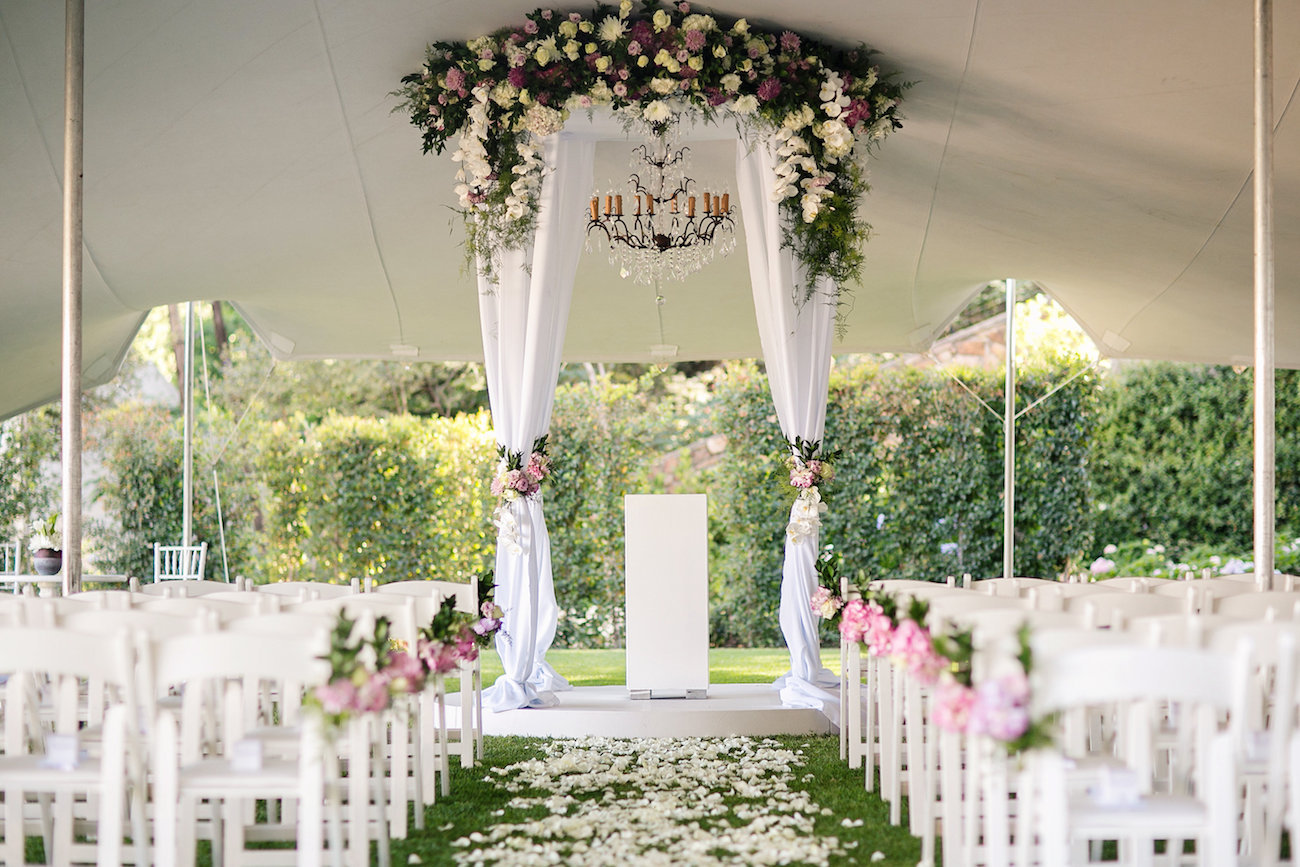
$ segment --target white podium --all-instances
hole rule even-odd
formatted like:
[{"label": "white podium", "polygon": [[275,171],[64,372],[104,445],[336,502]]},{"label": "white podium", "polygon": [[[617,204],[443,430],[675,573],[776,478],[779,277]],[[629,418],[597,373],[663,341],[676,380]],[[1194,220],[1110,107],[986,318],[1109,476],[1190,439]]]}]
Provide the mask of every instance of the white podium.
[{"label": "white podium", "polygon": [[625,495],[625,601],[627,686],[632,698],[706,698],[709,684],[707,498],[704,494],[682,495]]}]

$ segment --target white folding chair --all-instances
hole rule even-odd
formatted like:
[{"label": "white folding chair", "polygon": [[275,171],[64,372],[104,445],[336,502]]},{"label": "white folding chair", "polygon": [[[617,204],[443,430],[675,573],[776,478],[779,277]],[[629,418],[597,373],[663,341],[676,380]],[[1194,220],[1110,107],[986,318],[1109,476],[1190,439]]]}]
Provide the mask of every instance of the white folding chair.
[{"label": "white folding chair", "polygon": [[[457,757],[462,767],[471,767],[484,756],[481,658],[476,657],[474,661],[460,666],[460,710],[458,731],[449,731],[450,743],[449,748]],[[434,604],[423,606],[417,614],[426,623],[445,599],[455,598],[455,611],[479,617],[477,576],[471,576],[469,582],[457,582],[429,580],[391,582],[375,586],[373,593],[381,595],[403,595],[427,600]]]},{"label": "white folding chair", "polygon": [[[160,712],[154,734],[155,839],[159,865],[193,864],[201,800],[210,800],[212,813],[205,827],[213,840],[214,860],[230,865],[255,863],[267,853],[246,849],[247,841],[262,839],[296,839],[299,865],[320,865],[323,849],[325,778],[319,718],[300,710],[305,690],[328,679],[329,665],[317,656],[319,648],[291,638],[223,632],[180,637],[162,642],[155,663],[154,683],[181,691],[180,717],[168,710]],[[289,829],[248,825],[246,801],[289,798],[298,802],[296,827]],[[271,727],[282,727],[287,736],[250,741],[246,734]],[[369,847],[353,837],[359,830],[367,841],[365,829],[351,828],[349,850]],[[364,760],[349,770],[362,777],[370,774]],[[274,696],[274,706],[264,704],[266,695]],[[291,743],[290,750],[274,749]]]},{"label": "white folding chair", "polygon": [[173,580],[204,580],[207,549],[207,543],[203,542],[196,545],[164,545],[160,543],[154,543],[154,582]]},{"label": "white folding chair", "polygon": [[1066,601],[1065,610],[1073,612],[1082,611],[1087,626],[1096,627],[1123,628],[1133,617],[1160,614],[1195,613],[1187,600],[1155,594],[1143,593],[1106,592],[1071,598]]},{"label": "white folding chair", "polygon": [[[137,863],[147,863],[143,777],[128,773],[128,767],[144,767],[127,757],[140,748],[136,740],[139,727],[133,668],[136,661],[126,631],[109,636],[77,633],[51,628],[16,627],[0,630],[0,659],[10,675],[3,687],[4,727],[4,754],[0,756],[0,789],[4,794],[4,842],[0,850],[0,861],[22,865],[28,826],[24,814],[28,794],[37,794],[40,805],[39,833],[44,837],[46,855],[57,865],[96,859],[101,866],[121,864],[127,789],[131,791],[133,806],[130,811]],[[83,723],[95,727],[102,736],[91,755],[81,756]],[[88,814],[77,815],[76,795],[85,795],[94,804]],[[42,704],[48,704],[53,714],[52,731],[42,725]],[[97,843],[88,845],[75,839],[93,833]]]},{"label": "white folding chair", "polygon": [[1221,598],[1215,601],[1215,613],[1239,617],[1263,620],[1296,620],[1296,611],[1300,604],[1300,592],[1272,591],[1256,591]]},{"label": "white folding chair", "polygon": [[[1041,863],[1048,867],[1085,862],[1083,847],[1090,841],[1118,840],[1123,863],[1151,864],[1155,841],[1165,840],[1170,852],[1181,856],[1183,841],[1195,839],[1197,863],[1207,865],[1235,864],[1237,819],[1232,732],[1220,729],[1219,719],[1233,708],[1245,667],[1242,656],[1185,648],[1155,648],[1134,644],[1083,648],[1036,661],[1032,692],[1033,712],[1040,715],[1100,706],[1115,707],[1123,738],[1117,756],[1124,764],[1121,770],[1105,764],[1095,773],[1070,768],[1070,761],[1088,757],[1078,751],[1079,740],[1068,735],[1057,749],[1037,751],[1031,758],[1035,790],[1018,798],[1022,809],[1029,809],[1041,849]],[[1179,740],[1191,748],[1174,774],[1185,774],[1189,785],[1156,793],[1154,732],[1161,725],[1176,725],[1186,734]]]}]

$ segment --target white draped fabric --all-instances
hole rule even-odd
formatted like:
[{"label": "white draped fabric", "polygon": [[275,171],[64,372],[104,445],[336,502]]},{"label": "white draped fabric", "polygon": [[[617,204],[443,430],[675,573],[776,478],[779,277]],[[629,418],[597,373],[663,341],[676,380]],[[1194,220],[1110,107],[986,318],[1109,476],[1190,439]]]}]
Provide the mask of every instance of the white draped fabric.
[{"label": "white draped fabric", "polygon": [[[480,314],[490,406],[497,442],[511,452],[530,453],[535,440],[548,431],[576,271],[584,243],[584,225],[581,219],[592,184],[594,143],[561,132],[544,139],[544,161],[549,168],[541,184],[538,228],[531,247],[503,254],[496,285],[479,276]],[[552,579],[549,540],[540,496],[516,499],[508,508],[516,530],[500,529],[496,560],[497,602],[504,611],[504,633],[495,642],[506,672],[484,694],[484,705],[494,711],[556,705],[555,691],[571,687],[544,659],[556,633],[558,611]]]},{"label": "white draped fabric", "polygon": [[[799,436],[806,440],[823,440],[835,313],[832,282],[819,280],[814,297],[802,304],[795,303],[795,287],[803,285],[803,271],[788,248],[782,247],[779,205],[770,198],[777,161],[774,142],[761,142],[752,146],[741,141],[737,153],[737,182],[745,233],[756,315],[765,364],[781,430],[788,442]],[[787,536],[781,590],[779,621],[791,656],[791,670],[776,682],[785,705],[823,709],[833,719],[837,718],[838,693],[827,689],[838,686],[837,676],[821,665],[818,620],[810,608],[810,597],[817,584],[815,563],[819,550],[819,533],[815,531],[798,541]],[[797,501],[791,515],[792,522],[800,505]]]}]

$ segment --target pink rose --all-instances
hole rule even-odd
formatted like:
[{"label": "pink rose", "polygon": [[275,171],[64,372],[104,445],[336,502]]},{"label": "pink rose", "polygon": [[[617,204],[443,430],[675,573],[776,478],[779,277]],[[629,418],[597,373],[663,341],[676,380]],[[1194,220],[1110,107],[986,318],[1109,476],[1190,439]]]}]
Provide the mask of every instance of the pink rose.
[{"label": "pink rose", "polygon": [[452,643],[444,644],[421,639],[419,643],[419,655],[429,672],[439,674],[446,674],[456,669],[459,662],[456,645]]},{"label": "pink rose", "polygon": [[807,489],[813,487],[816,483],[816,476],[808,467],[797,467],[791,470],[790,477],[790,483],[794,486],[803,489]]},{"label": "pink rose", "polygon": [[879,657],[891,655],[894,633],[894,625],[878,604],[871,601],[868,605],[868,618],[867,627],[862,640],[868,647],[871,655]]},{"label": "pink rose", "polygon": [[540,452],[533,452],[530,457],[528,464],[525,470],[529,477],[539,482],[543,480],[549,475],[551,468],[551,464],[549,458],[544,454]]},{"label": "pink rose", "polygon": [[357,709],[363,712],[380,712],[388,707],[390,698],[388,678],[382,672],[372,676],[357,692]]},{"label": "pink rose", "polygon": [[810,599],[810,606],[814,614],[824,619],[832,617],[840,608],[842,603],[839,598],[831,594],[827,588],[819,586],[813,593]]},{"label": "pink rose", "polygon": [[529,35],[537,34],[538,30],[538,26],[536,22],[528,19],[523,26],[524,32]]}]

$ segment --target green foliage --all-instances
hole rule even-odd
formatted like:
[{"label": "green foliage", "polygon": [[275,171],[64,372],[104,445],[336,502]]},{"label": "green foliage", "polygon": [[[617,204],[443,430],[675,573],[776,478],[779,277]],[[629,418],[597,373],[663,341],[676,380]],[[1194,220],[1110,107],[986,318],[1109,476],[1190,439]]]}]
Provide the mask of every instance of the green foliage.
[{"label": "green foliage", "polygon": [[650,377],[631,383],[616,383],[604,376],[590,382],[561,386],[556,393],[550,436],[555,484],[544,493],[556,595],[561,611],[556,644],[571,647],[622,646],[623,630],[624,574],[624,494],[652,492],[651,461],[680,444],[674,419],[680,415],[681,399],[670,394],[652,403],[648,394],[653,384]]},{"label": "green foliage", "polygon": [[484,570],[489,543],[491,500],[488,487],[493,445],[485,414],[423,420],[411,416],[378,419],[332,416],[314,427],[273,423],[265,430],[265,446],[258,451],[258,475],[266,481],[266,571],[251,570],[254,580],[317,580],[346,582],[355,577],[383,581],[429,578],[456,580]]},{"label": "green foliage", "polygon": [[[1252,536],[1252,437],[1251,433],[1253,373],[1220,366],[1154,363],[1127,367],[1103,388],[1092,476],[1097,490],[1096,537],[1100,542],[1118,544],[1124,540],[1154,539],[1180,552],[1207,542],[1230,549],[1249,550]],[[1277,523],[1281,527],[1300,527],[1300,409],[1300,371],[1287,370],[1276,372],[1276,432]]]},{"label": "green foliage", "polygon": [[18,534],[17,524],[22,521],[29,525],[35,517],[57,510],[58,492],[54,479],[40,471],[42,462],[59,460],[59,414],[56,407],[48,407],[0,422],[0,541],[7,541]]},{"label": "green foliage", "polygon": [[[824,446],[841,452],[835,464],[835,482],[824,496],[830,508],[823,518],[822,541],[833,546],[848,568],[865,571],[865,579],[902,577],[935,580],[966,571],[979,578],[1001,575],[1003,447],[1001,421],[943,373],[911,369],[887,370],[865,365],[833,372]],[[715,427],[730,437],[724,462],[710,476],[713,513],[713,639],[720,644],[754,645],[778,641],[777,610],[785,527],[791,490],[780,459],[789,449],[782,443],[765,377],[753,365],[729,365],[716,384],[714,398]],[[1018,421],[1016,556],[1017,574],[1056,575],[1078,562],[1091,545],[1088,459],[1095,414],[1096,380],[1086,373]],[[1024,407],[1076,372],[1079,361],[1059,360],[1021,372],[1017,404]],[[1000,414],[1003,402],[1001,373],[963,371],[962,381]]]}]

